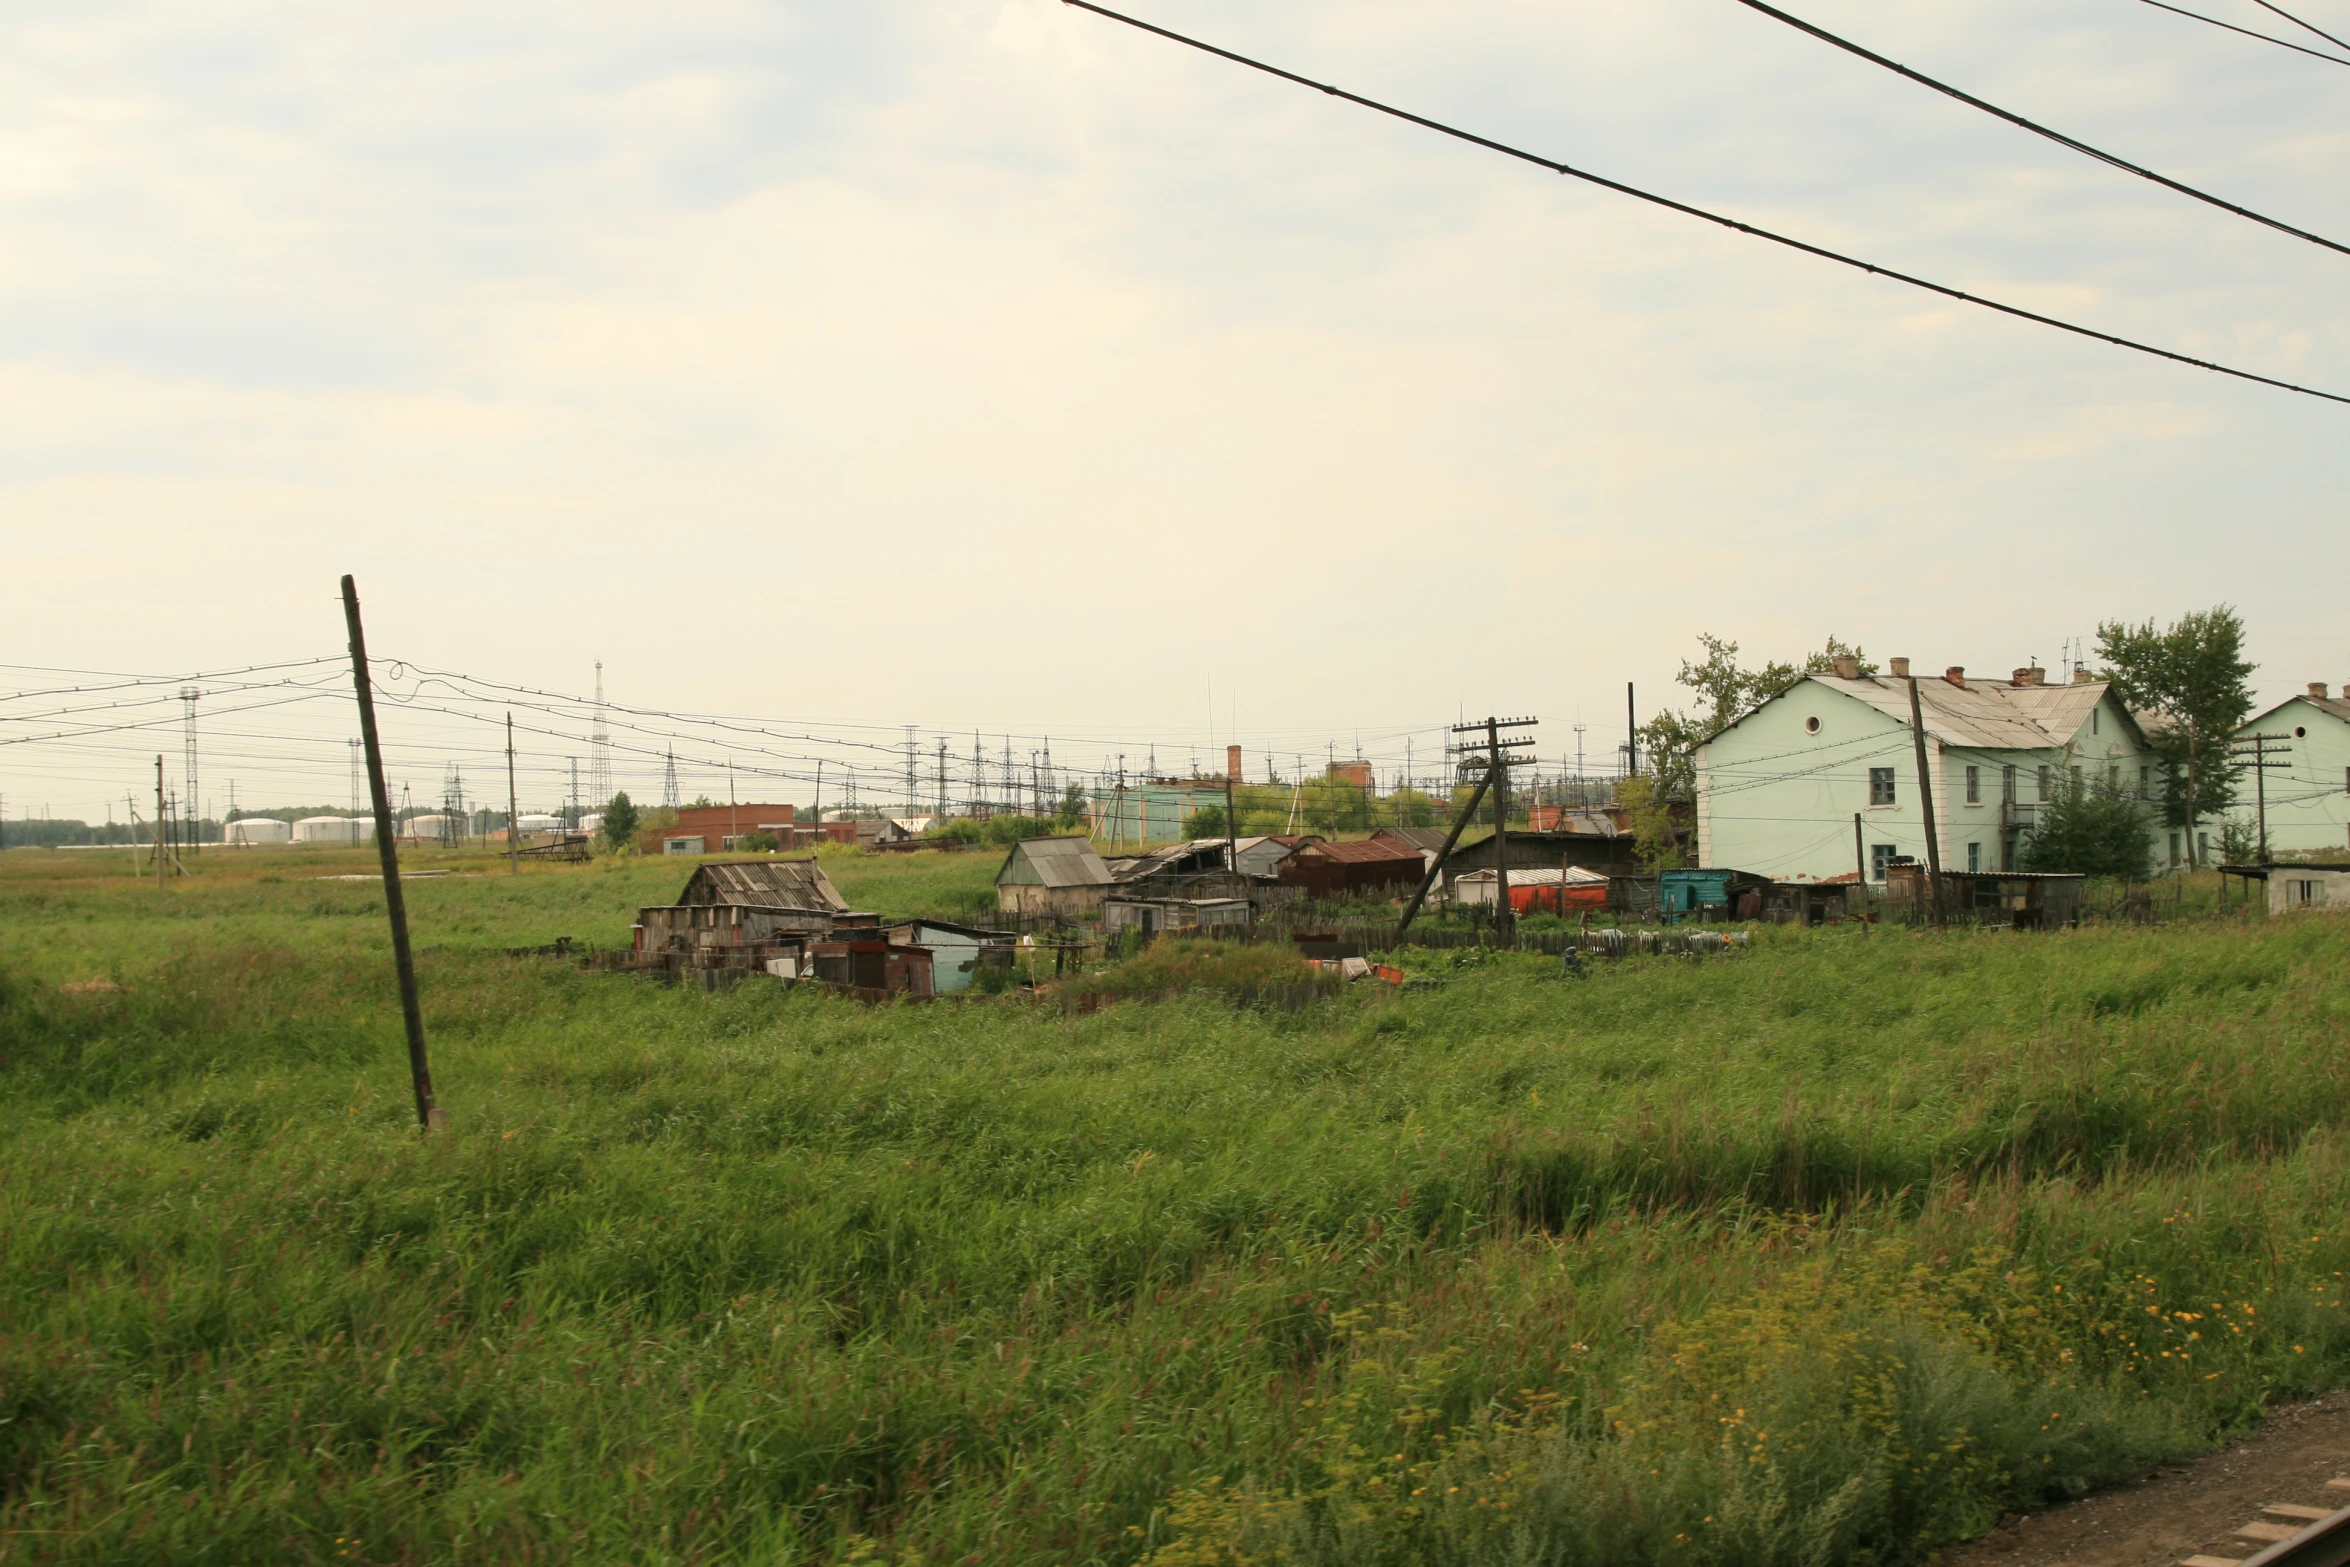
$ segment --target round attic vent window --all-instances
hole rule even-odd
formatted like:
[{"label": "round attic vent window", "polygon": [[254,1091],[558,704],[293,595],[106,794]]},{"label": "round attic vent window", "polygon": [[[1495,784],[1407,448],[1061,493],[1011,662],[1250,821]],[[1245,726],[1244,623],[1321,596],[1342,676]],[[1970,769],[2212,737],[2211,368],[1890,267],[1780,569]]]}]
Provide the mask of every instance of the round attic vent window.
[{"label": "round attic vent window", "polygon": [[2307,733],[2306,726],[2299,726],[2294,731],[2295,738],[2305,738]]},{"label": "round attic vent window", "polygon": [[1815,716],[1806,718],[1805,725],[1806,732],[1812,734],[1819,733],[1821,726],[1821,720]]}]

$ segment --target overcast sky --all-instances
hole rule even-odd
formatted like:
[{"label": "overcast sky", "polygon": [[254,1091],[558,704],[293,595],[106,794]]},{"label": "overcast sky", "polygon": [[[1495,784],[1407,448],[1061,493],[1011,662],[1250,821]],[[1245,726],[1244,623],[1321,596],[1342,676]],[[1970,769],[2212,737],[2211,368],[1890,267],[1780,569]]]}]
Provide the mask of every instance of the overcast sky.
[{"label": "overcast sky", "polygon": [[[1039,0],[350,6],[25,1],[0,16],[0,662],[170,674],[336,651],[336,575],[357,573],[377,652],[506,681],[580,692],[602,657],[614,696],[641,705],[832,723],[1198,745],[1341,751],[1494,709],[1542,716],[1545,752],[1615,743],[1627,679],[1651,709],[1701,630],[1792,657],[1834,633],[1880,654],[2001,674],[2110,618],[2239,604],[2270,695],[2350,677],[2340,606],[2350,409],[2226,380],[1940,301],[1525,167]],[[2350,393],[2350,261],[2104,168],[1834,52],[1730,1],[1134,1],[1158,21],[1567,161],[1974,291],[2260,372]],[[2317,232],[2350,241],[2350,72],[2123,0],[1803,1],[1808,17],[2060,129]],[[11,816],[28,788],[95,812],[112,764],[0,754]],[[2246,0],[2207,0],[2231,21],[2285,28]],[[2350,0],[2307,0],[2319,25],[2350,26]]]}]

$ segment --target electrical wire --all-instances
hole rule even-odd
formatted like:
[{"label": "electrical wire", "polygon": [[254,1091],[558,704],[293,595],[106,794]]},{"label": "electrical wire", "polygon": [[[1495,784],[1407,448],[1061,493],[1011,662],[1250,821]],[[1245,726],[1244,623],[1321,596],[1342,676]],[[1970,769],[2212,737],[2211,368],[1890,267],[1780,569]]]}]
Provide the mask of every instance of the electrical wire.
[{"label": "electrical wire", "polygon": [[1908,67],[1761,0],[1735,0],[1741,5],[1937,92],[2095,160],[2204,203],[2344,255],[2350,255],[2350,246],[2320,236],[2168,177],[2024,117]]},{"label": "electrical wire", "polygon": [[2265,0],[2253,0],[2256,4],[2308,32],[2346,50],[2350,50],[2350,44],[2333,35]]},{"label": "electrical wire", "polygon": [[1566,164],[1310,78],[1107,8],[1087,0],[1061,2],[1216,57],[1441,134],[1690,217],[1945,297],[2118,347],[2313,398],[2350,406],[2350,395],[2332,393],[2189,356],[1953,288],[1784,235]]},{"label": "electrical wire", "polygon": [[2271,43],[2296,52],[2343,66],[2350,66],[2350,60],[2327,52],[2314,50],[2285,39],[2232,24],[2210,16],[2159,0],[2140,0],[2145,4],[2239,34]]}]

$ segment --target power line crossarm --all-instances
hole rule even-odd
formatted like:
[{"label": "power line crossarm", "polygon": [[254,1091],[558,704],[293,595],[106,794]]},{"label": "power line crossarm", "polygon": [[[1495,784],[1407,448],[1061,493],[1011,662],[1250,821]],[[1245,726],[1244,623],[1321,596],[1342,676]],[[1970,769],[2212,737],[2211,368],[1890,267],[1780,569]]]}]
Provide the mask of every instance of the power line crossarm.
[{"label": "power line crossarm", "polygon": [[2349,397],[2204,360],[1970,293],[1784,235],[1539,155],[1303,76],[1083,0],[1061,0],[1065,3],[1194,49],[1435,132],[1708,223],[1947,298],[2107,344],[2234,378],[2349,406]]}]

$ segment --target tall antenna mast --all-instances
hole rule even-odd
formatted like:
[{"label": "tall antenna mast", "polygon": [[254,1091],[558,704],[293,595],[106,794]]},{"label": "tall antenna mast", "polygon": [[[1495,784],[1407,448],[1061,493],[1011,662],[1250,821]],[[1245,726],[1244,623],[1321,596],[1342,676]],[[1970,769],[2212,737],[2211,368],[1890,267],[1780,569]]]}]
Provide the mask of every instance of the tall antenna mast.
[{"label": "tall antenna mast", "polygon": [[591,738],[590,778],[589,782],[590,800],[594,808],[600,810],[610,801],[613,791],[603,678],[603,667],[600,659],[596,662],[595,701]]},{"label": "tall antenna mast", "polygon": [[189,846],[192,853],[199,847],[201,835],[201,809],[198,791],[198,751],[196,705],[201,692],[194,686],[183,686],[179,692],[184,711],[184,765],[185,799],[182,816],[190,819]]}]

